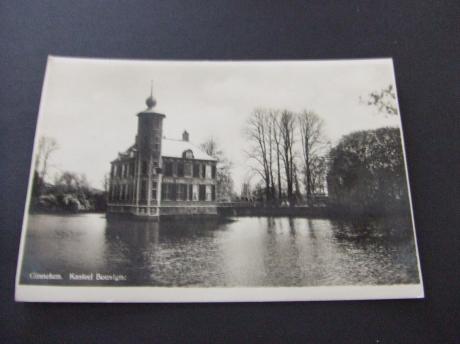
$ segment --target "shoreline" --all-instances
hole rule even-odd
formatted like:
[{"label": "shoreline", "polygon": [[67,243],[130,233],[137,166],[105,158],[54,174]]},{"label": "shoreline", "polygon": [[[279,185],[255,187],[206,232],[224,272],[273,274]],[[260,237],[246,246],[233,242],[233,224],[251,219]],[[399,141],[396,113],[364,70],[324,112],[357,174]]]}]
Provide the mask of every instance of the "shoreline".
[{"label": "shoreline", "polygon": [[[285,207],[223,207],[217,206],[217,215],[208,218],[225,220],[234,217],[270,217],[275,218],[279,217],[302,218],[315,218],[353,220],[368,220],[395,217],[406,217],[410,218],[410,213],[405,212],[403,209],[382,213],[361,212],[329,206],[319,207],[305,207],[301,206]],[[29,215],[72,215],[95,214],[105,215],[108,220],[109,217],[124,218],[136,221],[150,221],[143,218],[138,218],[135,216],[128,216],[128,214],[115,214],[104,211],[84,210],[86,211],[49,210],[29,210]],[[169,221],[200,220],[208,219],[207,217],[193,216],[181,216],[176,218],[169,216],[161,219]]]}]

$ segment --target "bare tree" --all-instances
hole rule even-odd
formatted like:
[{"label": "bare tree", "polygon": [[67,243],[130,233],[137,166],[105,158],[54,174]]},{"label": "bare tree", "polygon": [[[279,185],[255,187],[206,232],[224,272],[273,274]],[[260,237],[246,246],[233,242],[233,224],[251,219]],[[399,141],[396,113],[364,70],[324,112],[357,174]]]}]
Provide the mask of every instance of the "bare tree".
[{"label": "bare tree", "polygon": [[47,177],[48,167],[49,167],[49,163],[51,156],[59,147],[56,140],[50,137],[42,136],[39,140],[37,148],[36,158],[35,165],[35,169],[37,172],[39,177],[43,180]]},{"label": "bare tree", "polygon": [[287,185],[287,196],[289,200],[293,200],[294,167],[294,155],[295,133],[295,115],[291,111],[283,110],[281,114],[279,126],[280,130],[281,144],[281,157],[284,165],[286,181]]},{"label": "bare tree", "polygon": [[208,154],[217,160],[217,169],[216,174],[217,186],[217,194],[219,198],[224,199],[230,199],[233,195],[234,182],[231,173],[232,166],[232,162],[226,157],[225,153],[221,150],[217,141],[214,137],[210,137],[199,146]]},{"label": "bare tree", "polygon": [[253,199],[253,192],[251,184],[251,177],[246,177],[243,181],[241,187],[241,196],[240,196],[243,201],[246,201],[251,202]]},{"label": "bare tree", "polygon": [[214,137],[211,136],[202,143],[201,142],[200,148],[201,148],[209,155],[217,159],[218,160],[222,160],[224,155],[222,150],[219,147],[217,141]]},{"label": "bare tree", "polygon": [[398,115],[396,100],[396,94],[394,90],[393,85],[390,84],[387,88],[383,88],[382,90],[378,91],[374,91],[369,94],[367,100],[363,101],[362,99],[360,100],[368,105],[377,107],[378,111],[385,114],[392,115]]},{"label": "bare tree", "polygon": [[327,170],[327,164],[325,156],[314,156],[311,166],[311,179],[312,193],[319,193],[324,194],[325,190]]},{"label": "bare tree", "polygon": [[310,200],[314,189],[314,173],[319,170],[314,168],[317,161],[319,150],[324,146],[325,142],[323,132],[323,121],[316,113],[309,111],[305,111],[298,115],[299,126],[302,148],[305,177],[305,184],[307,200]]},{"label": "bare tree", "polygon": [[295,195],[296,200],[300,200],[301,198],[300,184],[298,179],[297,166],[295,162],[293,166],[294,170],[293,172],[294,176],[294,180],[295,190],[294,196]]},{"label": "bare tree", "polygon": [[275,198],[275,188],[273,170],[273,162],[274,156],[273,158],[274,150],[274,133],[275,129],[272,121],[270,121],[270,112],[269,112],[267,117],[267,126],[268,132],[267,136],[268,144],[268,164],[270,179],[270,197],[271,199]]},{"label": "bare tree", "polygon": [[280,201],[282,197],[281,171],[281,143],[280,126],[280,122],[279,118],[280,116],[280,112],[276,110],[272,110],[270,113],[270,121],[272,124],[272,128],[273,140],[275,144],[274,147],[276,158],[277,183],[277,192],[278,192],[277,196]]},{"label": "bare tree", "polygon": [[251,144],[250,149],[246,152],[250,160],[252,160],[256,165],[251,167],[263,180],[265,187],[265,195],[267,200],[272,199],[274,187],[273,174],[273,140],[272,136],[273,130],[273,124],[270,120],[270,114],[268,110],[258,108],[253,111],[247,123],[246,135]]}]

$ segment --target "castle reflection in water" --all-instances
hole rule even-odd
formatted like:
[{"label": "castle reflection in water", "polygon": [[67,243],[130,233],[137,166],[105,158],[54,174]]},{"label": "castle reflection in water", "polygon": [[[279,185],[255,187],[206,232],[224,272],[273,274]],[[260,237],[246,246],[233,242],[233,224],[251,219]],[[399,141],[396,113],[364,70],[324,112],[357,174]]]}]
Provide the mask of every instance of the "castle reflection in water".
[{"label": "castle reflection in water", "polygon": [[[21,282],[27,284],[71,284],[67,281],[29,281],[26,276],[31,272],[73,273],[89,273],[93,272],[127,275],[127,281],[115,283],[109,281],[99,282],[103,285],[197,286],[310,286],[333,285],[373,285],[418,282],[418,276],[415,250],[409,219],[355,223],[318,219],[278,217],[244,217],[232,218],[225,222],[221,220],[171,221],[108,220],[101,214],[57,215],[30,215],[21,278]],[[408,235],[400,236],[387,235],[391,232],[401,233],[405,231]],[[356,227],[361,234],[356,236]],[[86,285],[95,285],[94,281]]]}]

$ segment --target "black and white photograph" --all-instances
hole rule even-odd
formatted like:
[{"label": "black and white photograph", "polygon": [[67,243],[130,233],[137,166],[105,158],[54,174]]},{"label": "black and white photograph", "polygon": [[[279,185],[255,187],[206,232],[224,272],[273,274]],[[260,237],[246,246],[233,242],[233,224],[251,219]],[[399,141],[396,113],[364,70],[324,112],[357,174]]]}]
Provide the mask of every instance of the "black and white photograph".
[{"label": "black and white photograph", "polygon": [[50,56],[47,64],[36,130],[16,278],[16,300],[55,302],[180,302],[287,301],[408,298],[424,297],[411,199],[395,74],[392,59],[284,61],[164,61],[67,58]]}]

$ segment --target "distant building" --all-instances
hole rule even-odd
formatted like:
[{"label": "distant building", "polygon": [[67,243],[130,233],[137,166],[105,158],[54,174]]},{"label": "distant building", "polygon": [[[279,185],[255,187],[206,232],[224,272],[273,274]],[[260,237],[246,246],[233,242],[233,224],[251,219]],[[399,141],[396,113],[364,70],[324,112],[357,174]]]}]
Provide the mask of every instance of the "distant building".
[{"label": "distant building", "polygon": [[146,99],[147,109],[137,114],[138,118],[138,127],[135,143],[111,162],[110,183],[108,198],[108,214],[123,213],[148,218],[157,219],[164,216],[184,216],[216,215],[216,160],[201,149],[190,142],[190,136],[187,131],[183,131],[182,140],[168,139],[164,138],[162,130],[165,115],[154,111],[156,102],[152,94]]}]

